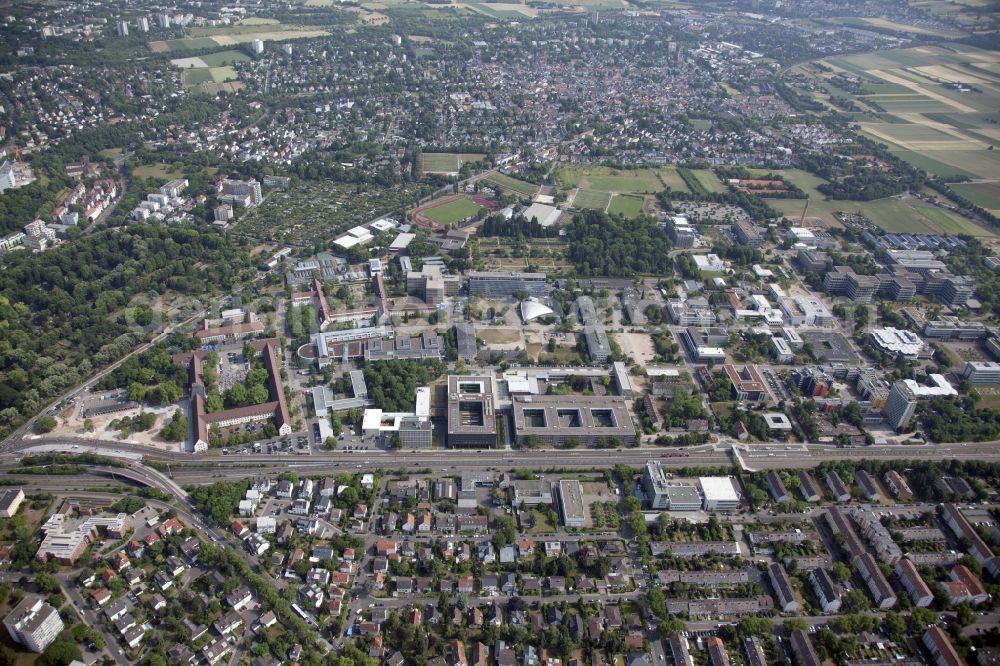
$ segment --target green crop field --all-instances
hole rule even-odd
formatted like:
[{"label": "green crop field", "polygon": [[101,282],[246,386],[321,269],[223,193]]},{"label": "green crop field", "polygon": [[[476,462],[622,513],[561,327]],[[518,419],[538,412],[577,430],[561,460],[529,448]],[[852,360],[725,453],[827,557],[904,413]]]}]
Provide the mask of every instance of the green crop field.
[{"label": "green crop field", "polygon": [[474,215],[482,208],[468,199],[459,199],[440,206],[424,210],[420,214],[429,219],[439,224],[447,226],[450,225]]},{"label": "green crop field", "polygon": [[524,197],[530,198],[536,196],[540,186],[523,181],[498,173],[499,174],[492,174],[485,179],[486,182],[492,183],[499,188],[513,192]]},{"label": "green crop field", "polygon": [[589,209],[602,211],[606,210],[611,199],[611,195],[606,192],[602,192],[594,190],[588,190],[580,189],[573,201],[573,206],[579,209]]},{"label": "green crop field", "polygon": [[639,197],[623,195],[615,195],[612,199],[607,212],[620,214],[627,218],[632,218],[639,217],[643,211],[643,199]]},{"label": "green crop field", "polygon": [[971,177],[974,175],[963,169],[940,161],[923,153],[907,150],[892,150],[891,152],[897,157],[905,161],[913,166],[932,174],[945,177],[954,176],[964,176]]},{"label": "green crop field", "polygon": [[994,236],[992,232],[958,215],[913,198],[903,199],[889,198],[876,201],[860,203],[854,201],[852,210],[859,209],[877,225],[887,231],[932,234],[966,234],[982,237]]},{"label": "green crop field", "polygon": [[189,38],[170,40],[164,42],[167,46],[167,50],[172,53],[193,50],[198,50],[215,48],[219,46],[218,42],[211,38],[207,37],[201,38]]},{"label": "green crop field", "polygon": [[219,67],[237,62],[244,62],[250,60],[249,56],[240,51],[232,50],[228,50],[206,55],[200,57],[203,62],[210,67]]},{"label": "green crop field", "polygon": [[953,190],[974,204],[983,208],[996,212],[1000,210],[1000,183],[996,182],[988,183],[977,183],[955,184],[951,186]]}]

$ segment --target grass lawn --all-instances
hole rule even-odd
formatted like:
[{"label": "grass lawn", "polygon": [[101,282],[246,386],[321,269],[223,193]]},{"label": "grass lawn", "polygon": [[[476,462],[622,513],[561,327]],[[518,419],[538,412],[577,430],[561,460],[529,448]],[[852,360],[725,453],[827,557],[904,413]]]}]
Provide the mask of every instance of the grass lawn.
[{"label": "grass lawn", "polygon": [[99,155],[104,158],[109,158],[113,159],[119,157],[123,154],[123,148],[109,148],[111,149],[106,149],[99,152]]},{"label": "grass lawn", "polygon": [[539,190],[539,186],[534,184],[497,173],[493,174],[486,178],[486,182],[492,183],[502,189],[511,191],[522,196],[531,198],[535,196]]},{"label": "grass lawn", "polygon": [[604,211],[610,202],[611,198],[610,193],[593,190],[588,190],[580,189],[573,201],[573,206],[579,209],[588,209]]},{"label": "grass lawn", "polygon": [[441,225],[450,225],[474,215],[482,208],[468,199],[460,199],[440,206],[422,211],[421,215]]},{"label": "grass lawn", "polygon": [[951,188],[974,204],[986,209],[994,211],[1000,210],[1000,182],[986,183],[956,184],[951,185]]},{"label": "grass lawn", "polygon": [[219,45],[215,40],[209,37],[203,37],[201,38],[188,38],[172,40],[167,40],[165,43],[169,52],[181,52],[191,50],[209,49],[218,47]]},{"label": "grass lawn", "polygon": [[621,214],[627,218],[636,218],[642,214],[644,201],[643,198],[624,195],[615,195],[612,199],[608,209],[608,213],[616,213]]},{"label": "grass lawn", "polygon": [[249,56],[240,51],[232,50],[227,50],[207,55],[200,56],[201,60],[210,67],[219,67],[237,62],[242,62],[250,60]]},{"label": "grass lawn", "polygon": [[169,180],[180,175],[182,171],[173,165],[162,163],[151,164],[138,166],[133,170],[134,176],[145,178],[160,178]]}]

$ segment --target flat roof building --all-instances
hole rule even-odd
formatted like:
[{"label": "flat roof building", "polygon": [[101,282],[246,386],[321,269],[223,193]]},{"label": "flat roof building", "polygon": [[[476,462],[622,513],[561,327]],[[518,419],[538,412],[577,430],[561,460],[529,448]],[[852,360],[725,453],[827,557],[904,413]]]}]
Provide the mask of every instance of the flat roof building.
[{"label": "flat roof building", "polygon": [[740,508],[740,497],[736,487],[736,480],[732,477],[701,477],[698,482],[703,498],[703,508],[708,511],[734,511]]},{"label": "flat roof building", "polygon": [[30,595],[23,598],[4,619],[4,624],[12,640],[23,646],[28,650],[37,653],[42,653],[58,636],[63,629],[64,625],[57,610],[40,597]]},{"label": "flat roof building", "polygon": [[449,375],[448,380],[447,409],[447,445],[454,448],[496,448],[497,433],[493,381],[491,376],[467,376]]},{"label": "flat roof building", "polygon": [[563,479],[558,483],[559,503],[560,509],[565,527],[581,528],[585,526],[586,513],[583,498],[582,484],[576,479]]},{"label": "flat roof building", "polygon": [[545,296],[549,290],[544,273],[500,272],[486,272],[472,271],[467,274],[470,295],[491,298],[510,297],[519,292],[524,292],[530,296],[539,297]]},{"label": "flat roof building", "polygon": [[666,475],[660,462],[651,460],[646,462],[643,472],[643,488],[646,498],[652,509],[667,509],[669,506],[669,499],[667,495],[668,482]]},{"label": "flat roof building", "polygon": [[551,445],[561,445],[570,440],[575,440],[582,445],[589,446],[615,439],[625,442],[634,438],[636,433],[627,399],[618,396],[546,395],[518,395],[512,397],[514,435],[519,445],[523,445],[526,439],[534,436]]}]

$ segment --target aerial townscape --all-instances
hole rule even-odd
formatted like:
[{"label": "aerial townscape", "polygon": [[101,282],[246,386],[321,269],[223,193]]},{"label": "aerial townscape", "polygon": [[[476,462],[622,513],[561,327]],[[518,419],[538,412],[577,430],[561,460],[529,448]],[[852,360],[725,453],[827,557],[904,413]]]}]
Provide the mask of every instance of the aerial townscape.
[{"label": "aerial townscape", "polygon": [[0,620],[0,666],[997,666],[1000,662],[1000,150],[1000,7],[995,0],[468,0],[7,0],[0,3]]}]

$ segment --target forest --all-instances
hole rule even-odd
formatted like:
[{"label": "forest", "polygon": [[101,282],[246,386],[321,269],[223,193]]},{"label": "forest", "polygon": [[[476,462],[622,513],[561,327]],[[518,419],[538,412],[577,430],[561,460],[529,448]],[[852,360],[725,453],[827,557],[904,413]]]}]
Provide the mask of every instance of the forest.
[{"label": "forest", "polygon": [[673,262],[669,255],[671,244],[665,232],[652,218],[644,217],[631,220],[597,211],[584,211],[574,216],[573,223],[566,227],[569,244],[567,258],[575,264],[578,274],[582,276],[631,276],[637,274],[668,274],[672,272]]},{"label": "forest", "polygon": [[4,436],[41,408],[45,402],[88,377],[95,370],[127,354],[145,339],[149,332],[121,315],[137,295],[155,298],[169,291],[192,296],[205,294],[217,289],[228,290],[254,270],[247,252],[211,230],[133,225],[122,231],[104,230],[41,254],[18,252],[8,256],[8,265],[0,275],[0,324],[5,333],[0,340],[0,436]]}]

